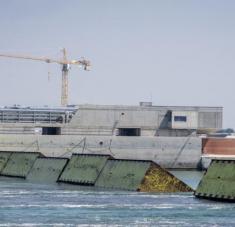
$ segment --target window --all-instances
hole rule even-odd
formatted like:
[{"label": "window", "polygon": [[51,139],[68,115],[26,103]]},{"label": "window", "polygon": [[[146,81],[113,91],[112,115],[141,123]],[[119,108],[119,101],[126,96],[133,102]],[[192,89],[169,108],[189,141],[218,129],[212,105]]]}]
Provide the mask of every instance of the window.
[{"label": "window", "polygon": [[42,135],[61,135],[61,128],[59,127],[43,127],[42,130]]},{"label": "window", "polygon": [[118,131],[118,136],[140,136],[141,130],[140,128],[119,128]]},{"label": "window", "polygon": [[174,116],[174,121],[179,122],[186,122],[187,121],[187,117],[185,116]]}]

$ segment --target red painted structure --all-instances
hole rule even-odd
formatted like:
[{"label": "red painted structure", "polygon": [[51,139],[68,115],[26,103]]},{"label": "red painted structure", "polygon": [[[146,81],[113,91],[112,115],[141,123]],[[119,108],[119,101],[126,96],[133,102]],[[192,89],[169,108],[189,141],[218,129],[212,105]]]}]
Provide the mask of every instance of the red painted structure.
[{"label": "red painted structure", "polygon": [[204,154],[213,155],[235,155],[235,138],[203,138],[202,141],[202,153]]}]

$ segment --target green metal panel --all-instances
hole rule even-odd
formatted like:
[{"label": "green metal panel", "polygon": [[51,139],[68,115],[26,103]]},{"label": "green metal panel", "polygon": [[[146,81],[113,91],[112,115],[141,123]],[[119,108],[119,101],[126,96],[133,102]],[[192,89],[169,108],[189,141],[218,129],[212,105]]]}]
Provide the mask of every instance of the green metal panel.
[{"label": "green metal panel", "polygon": [[89,185],[94,185],[95,182],[98,176],[105,165],[106,161],[108,160],[110,156],[108,155],[100,155],[80,154],[73,154],[68,164],[61,175],[58,181],[73,183]]},{"label": "green metal panel", "polygon": [[9,158],[12,153],[10,152],[0,152],[0,173],[2,171],[6,164]]},{"label": "green metal panel", "polygon": [[33,165],[36,159],[40,154],[41,153],[35,152],[13,152],[10,157],[6,165],[3,170],[2,169],[1,175],[16,177],[21,177],[25,178],[29,171]]},{"label": "green metal panel", "polygon": [[108,160],[104,168],[98,178],[95,184],[95,186],[107,188],[126,190],[132,190],[136,191],[140,185],[146,173],[150,166],[151,162],[149,161],[143,161],[121,160]]},{"label": "green metal panel", "polygon": [[69,159],[63,158],[37,158],[32,168],[26,178],[26,180],[31,182],[46,183],[53,183],[57,182],[57,181],[65,166],[68,160]]},{"label": "green metal panel", "polygon": [[225,199],[234,200],[235,198],[235,161],[215,160],[213,160],[206,173],[199,184],[197,189],[196,190],[195,195],[199,197],[202,197],[216,199]]}]

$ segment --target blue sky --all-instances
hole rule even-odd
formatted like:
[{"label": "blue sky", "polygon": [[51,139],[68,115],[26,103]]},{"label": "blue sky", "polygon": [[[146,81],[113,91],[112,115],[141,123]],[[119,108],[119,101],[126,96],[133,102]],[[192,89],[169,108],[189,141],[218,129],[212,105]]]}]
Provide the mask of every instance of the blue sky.
[{"label": "blue sky", "polygon": [[[233,102],[235,79],[235,1],[201,0],[161,0],[141,0],[101,0],[97,1],[85,0],[62,0],[54,1],[42,0],[38,1],[24,0],[1,1],[0,16],[0,53],[29,54],[35,56],[46,56],[59,59],[61,55],[61,48],[66,47],[71,58],[76,59],[83,56],[92,61],[92,70],[88,73],[75,66],[71,68],[69,78],[69,98],[71,104],[89,103],[94,104],[114,104],[135,105],[142,101],[151,101],[156,105],[185,105],[224,106],[224,127],[235,127],[235,107]],[[17,104],[38,106],[45,105],[59,106],[60,102],[61,82],[61,71],[59,65],[32,61],[7,59],[0,58],[0,106]]]}]

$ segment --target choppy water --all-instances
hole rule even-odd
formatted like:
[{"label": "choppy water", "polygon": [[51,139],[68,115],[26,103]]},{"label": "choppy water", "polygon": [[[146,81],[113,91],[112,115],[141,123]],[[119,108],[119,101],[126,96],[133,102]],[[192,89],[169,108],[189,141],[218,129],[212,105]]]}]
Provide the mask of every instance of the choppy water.
[{"label": "choppy water", "polygon": [[98,226],[235,226],[235,204],[229,203],[223,203],[196,199],[191,193],[168,194],[156,194],[129,192],[113,191],[95,191],[90,189],[72,188],[65,188],[54,185],[34,185],[20,181],[0,179],[0,226]]}]

